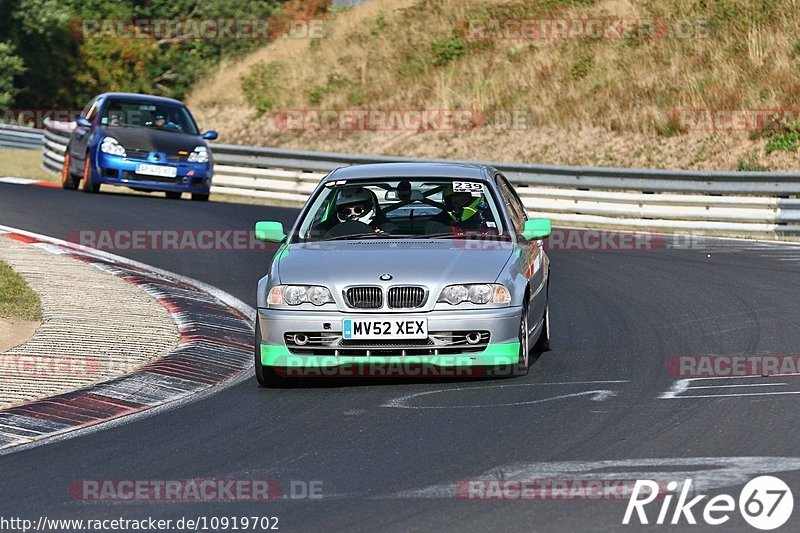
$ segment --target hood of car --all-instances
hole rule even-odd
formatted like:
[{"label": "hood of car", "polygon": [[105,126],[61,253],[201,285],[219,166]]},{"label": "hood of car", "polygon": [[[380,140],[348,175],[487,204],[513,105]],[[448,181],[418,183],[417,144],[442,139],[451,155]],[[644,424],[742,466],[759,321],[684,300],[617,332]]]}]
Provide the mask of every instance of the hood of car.
[{"label": "hood of car", "polygon": [[282,284],[311,284],[324,285],[338,292],[351,285],[379,285],[390,286],[400,284],[424,285],[433,291],[450,284],[465,283],[492,283],[498,278],[513,252],[511,243],[495,243],[494,249],[486,249],[464,240],[375,240],[326,242],[295,244],[289,246],[279,260],[278,275]]},{"label": "hood of car", "polygon": [[170,153],[176,153],[180,150],[191,152],[196,146],[205,145],[205,141],[199,136],[176,132],[171,132],[152,128],[112,127],[105,126],[102,131],[107,135],[114,138],[127,150],[137,150]]}]

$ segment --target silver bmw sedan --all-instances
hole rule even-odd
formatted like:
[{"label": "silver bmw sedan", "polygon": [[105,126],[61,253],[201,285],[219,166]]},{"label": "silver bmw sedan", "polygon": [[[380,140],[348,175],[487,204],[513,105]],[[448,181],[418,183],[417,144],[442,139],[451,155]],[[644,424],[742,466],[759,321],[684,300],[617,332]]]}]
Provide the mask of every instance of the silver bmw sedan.
[{"label": "silver bmw sedan", "polygon": [[529,219],[523,204],[506,177],[490,166],[440,163],[388,163],[339,168],[326,176],[312,193],[293,227],[286,231],[280,222],[258,222],[255,229],[257,239],[279,244],[267,274],[258,284],[258,314],[255,332],[255,374],[261,386],[284,386],[303,376],[375,376],[526,375],[533,355],[549,349],[549,260],[541,244],[552,232],[549,219]]}]

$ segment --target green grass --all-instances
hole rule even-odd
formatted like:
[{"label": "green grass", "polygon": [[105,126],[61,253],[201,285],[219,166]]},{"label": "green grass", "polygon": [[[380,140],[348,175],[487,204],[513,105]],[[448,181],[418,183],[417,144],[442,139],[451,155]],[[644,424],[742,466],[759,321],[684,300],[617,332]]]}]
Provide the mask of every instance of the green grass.
[{"label": "green grass", "polygon": [[782,151],[785,152],[796,152],[800,143],[800,132],[796,131],[788,131],[776,134],[766,144],[765,150],[768,155],[774,152]]},{"label": "green grass", "polygon": [[768,139],[765,148],[766,155],[768,155],[774,152],[796,152],[800,146],[800,119],[794,121],[785,119],[780,120],[777,116],[766,121],[763,128],[759,132],[754,132],[755,136],[751,133],[751,138],[763,137]]},{"label": "green grass", "polygon": [[656,132],[659,136],[670,137],[686,133],[687,129],[681,122],[677,114],[672,114],[665,120],[657,120],[654,125]]},{"label": "green grass", "polygon": [[60,182],[60,177],[56,175],[52,175],[41,169],[42,158],[42,154],[41,150],[0,149],[0,177],[8,176],[26,178],[54,182]]},{"label": "green grass", "polygon": [[450,37],[444,39],[436,40],[431,43],[433,58],[432,64],[436,66],[443,66],[466,55],[468,47],[466,41],[458,37]]},{"label": "green grass", "polygon": [[242,89],[251,105],[256,108],[258,117],[268,112],[273,108],[276,96],[280,89],[279,79],[283,66],[277,62],[271,62],[258,64],[253,67],[248,75],[242,76]]},{"label": "green grass", "polygon": [[767,172],[770,170],[769,167],[763,165],[757,162],[752,156],[748,158],[742,158],[738,160],[737,167],[737,171],[748,172]]},{"label": "green grass", "polygon": [[42,316],[40,299],[36,293],[28,286],[24,279],[7,264],[0,260],[0,317],[5,318],[20,319],[32,321],[41,320]]}]

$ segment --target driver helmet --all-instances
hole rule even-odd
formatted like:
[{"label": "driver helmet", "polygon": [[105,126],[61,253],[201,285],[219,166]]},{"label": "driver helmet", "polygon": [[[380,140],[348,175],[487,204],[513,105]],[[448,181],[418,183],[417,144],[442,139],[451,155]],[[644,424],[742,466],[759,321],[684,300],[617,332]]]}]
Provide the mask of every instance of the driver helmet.
[{"label": "driver helmet", "polygon": [[472,197],[471,192],[455,192],[450,184],[442,192],[442,198],[444,203],[449,211],[460,211],[465,206],[470,204],[476,199]]},{"label": "driver helmet", "polygon": [[116,126],[121,125],[123,116],[122,110],[110,110],[108,116],[110,125],[114,125]]},{"label": "driver helmet", "polygon": [[337,217],[340,222],[355,221],[370,224],[375,217],[375,210],[374,199],[372,195],[369,191],[361,188],[355,189],[347,189],[339,192],[336,203],[336,209]]}]

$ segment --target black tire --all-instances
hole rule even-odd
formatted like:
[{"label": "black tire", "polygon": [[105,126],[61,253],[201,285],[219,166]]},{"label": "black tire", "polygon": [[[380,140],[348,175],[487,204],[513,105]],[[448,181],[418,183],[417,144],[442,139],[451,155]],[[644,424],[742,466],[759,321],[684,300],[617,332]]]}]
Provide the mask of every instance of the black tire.
[{"label": "black tire", "polygon": [[550,328],[549,305],[549,301],[546,306],[541,329],[539,337],[534,347],[534,351],[541,353],[549,351],[551,349],[550,342]]},{"label": "black tire", "polygon": [[69,167],[70,163],[69,147],[67,147],[65,154],[65,160],[62,169],[61,174],[62,188],[68,190],[74,190],[77,188],[78,184],[74,177],[70,171]]},{"label": "black tire", "polygon": [[531,362],[530,357],[530,341],[528,317],[528,302],[527,300],[523,303],[523,307],[519,333],[520,349],[518,362],[514,370],[514,376],[524,376],[528,374]]},{"label": "black tire", "polygon": [[181,199],[182,194],[181,192],[167,191],[165,193],[166,198],[169,199],[173,200],[177,200]]},{"label": "black tire", "polygon": [[190,198],[194,201],[208,201],[211,194],[207,193],[192,193]]},{"label": "black tire", "polygon": [[100,188],[100,184],[93,181],[92,177],[91,166],[91,161],[90,156],[87,152],[85,160],[83,178],[83,183],[82,190],[87,193],[94,194],[99,192]]},{"label": "black tire", "polygon": [[255,375],[259,386],[267,388],[283,388],[291,385],[291,380],[277,374],[273,367],[266,367],[261,364],[261,353],[260,348],[262,339],[258,323],[257,321],[255,326],[254,347],[254,361]]}]

